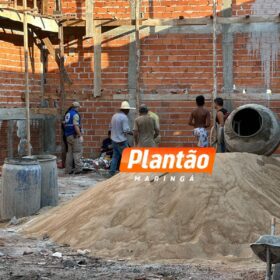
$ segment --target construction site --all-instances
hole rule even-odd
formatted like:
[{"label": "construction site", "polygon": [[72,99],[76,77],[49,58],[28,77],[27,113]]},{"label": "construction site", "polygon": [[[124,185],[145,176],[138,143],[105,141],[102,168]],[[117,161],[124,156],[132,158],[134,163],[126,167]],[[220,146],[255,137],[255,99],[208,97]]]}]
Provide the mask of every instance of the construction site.
[{"label": "construction site", "polygon": [[[280,0],[0,0],[0,167],[0,279],[56,279],[211,280],[280,280],[280,4]],[[216,151],[212,174],[198,172],[118,172],[124,147],[160,148],[163,154],[171,149],[211,149]],[[152,145],[141,144],[140,117],[147,113],[147,123],[153,125]],[[205,125],[197,125],[195,115],[196,109],[208,112]],[[117,136],[114,118],[122,121],[122,132]],[[201,135],[195,133],[205,133],[206,145],[202,145]]]}]

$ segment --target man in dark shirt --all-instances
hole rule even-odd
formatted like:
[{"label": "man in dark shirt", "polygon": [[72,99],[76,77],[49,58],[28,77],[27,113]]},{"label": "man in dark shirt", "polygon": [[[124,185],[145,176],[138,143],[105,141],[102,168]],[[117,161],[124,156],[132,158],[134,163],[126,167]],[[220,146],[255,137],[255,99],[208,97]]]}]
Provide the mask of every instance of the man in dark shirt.
[{"label": "man in dark shirt", "polygon": [[204,107],[205,101],[205,97],[201,95],[196,97],[196,101],[197,107],[191,114],[189,120],[189,125],[194,127],[194,135],[197,136],[198,140],[198,147],[207,147],[208,145],[208,133],[206,129],[210,126],[210,114],[209,110]]},{"label": "man in dark shirt", "polygon": [[216,129],[217,141],[218,145],[217,148],[217,152],[219,152],[224,153],[226,150],[224,140],[224,124],[226,119],[229,114],[229,112],[224,108],[223,107],[223,99],[219,97],[214,100],[214,103],[217,114],[216,112]]}]

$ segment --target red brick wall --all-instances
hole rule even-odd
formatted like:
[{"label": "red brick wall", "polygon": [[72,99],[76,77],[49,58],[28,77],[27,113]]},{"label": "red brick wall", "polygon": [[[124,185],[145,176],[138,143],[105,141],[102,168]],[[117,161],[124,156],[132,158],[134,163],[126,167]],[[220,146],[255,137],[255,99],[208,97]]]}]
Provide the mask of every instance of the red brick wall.
[{"label": "red brick wall", "polygon": [[[212,6],[210,5],[208,0],[142,0],[141,6],[142,18],[178,18],[179,16],[190,17],[199,17],[210,16],[212,13]],[[96,0],[94,4],[94,12],[95,18],[107,18],[130,19],[130,0]],[[62,5],[64,13],[76,13],[78,17],[83,17],[85,12],[85,0],[79,0],[75,1],[71,0],[64,0]],[[221,8],[221,1],[219,0],[218,3],[218,10],[222,9]]]},{"label": "red brick wall", "polygon": [[[193,34],[169,34],[167,35],[156,35],[143,38],[141,45],[142,54],[141,59],[141,65],[142,87],[145,93],[157,92],[160,93],[184,93],[185,90],[190,94],[210,94],[213,89],[213,51],[212,34],[197,35]],[[222,53],[221,38],[218,38],[217,51],[219,63],[218,68],[219,87],[222,88]]]}]

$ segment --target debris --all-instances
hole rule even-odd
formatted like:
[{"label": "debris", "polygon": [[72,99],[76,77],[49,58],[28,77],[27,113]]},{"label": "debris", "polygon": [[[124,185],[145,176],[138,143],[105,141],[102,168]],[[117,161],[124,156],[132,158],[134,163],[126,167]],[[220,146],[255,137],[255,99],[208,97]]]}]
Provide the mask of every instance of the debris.
[{"label": "debris", "polygon": [[49,239],[49,235],[48,234],[44,234],[42,238],[44,240],[45,240]]},{"label": "debris", "polygon": [[62,253],[58,252],[56,252],[52,254],[53,257],[62,258]]},{"label": "debris", "polygon": [[0,253],[0,257],[6,256],[5,255],[5,254],[1,252]]},{"label": "debris", "polygon": [[86,265],[87,263],[88,262],[84,259],[82,259],[78,261],[78,264],[81,265]]},{"label": "debris", "polygon": [[27,250],[23,252],[23,255],[30,255],[35,253],[33,251],[29,251]]},{"label": "debris", "polygon": [[91,251],[91,250],[86,249],[84,250],[78,249],[77,252],[79,255],[86,255],[92,252]]},{"label": "debris", "polygon": [[9,225],[18,225],[19,223],[18,219],[14,216],[11,220],[10,219]]},{"label": "debris", "polygon": [[64,261],[63,262],[63,266],[66,268],[72,268],[76,266],[76,263],[74,261],[70,260],[66,260]]}]

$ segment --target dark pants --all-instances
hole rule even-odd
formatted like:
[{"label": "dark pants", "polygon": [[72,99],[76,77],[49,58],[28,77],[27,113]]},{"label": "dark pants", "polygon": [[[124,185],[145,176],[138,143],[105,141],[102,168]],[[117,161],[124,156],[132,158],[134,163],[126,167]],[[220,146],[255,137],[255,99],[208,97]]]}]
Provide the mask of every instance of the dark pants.
[{"label": "dark pants", "polygon": [[121,159],[122,153],[125,148],[129,146],[128,143],[128,141],[121,142],[119,143],[112,141],[113,149],[113,154],[112,161],[110,167],[110,175],[115,175],[115,174],[118,169],[119,163]]}]

